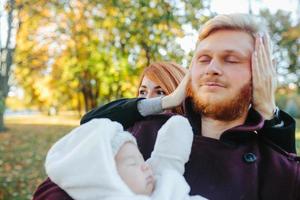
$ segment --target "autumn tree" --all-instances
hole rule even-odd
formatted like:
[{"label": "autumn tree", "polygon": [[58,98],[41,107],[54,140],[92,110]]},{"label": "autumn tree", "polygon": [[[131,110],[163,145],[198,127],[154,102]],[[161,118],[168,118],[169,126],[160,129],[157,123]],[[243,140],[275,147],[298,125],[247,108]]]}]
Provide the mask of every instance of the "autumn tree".
[{"label": "autumn tree", "polygon": [[1,131],[5,130],[4,121],[5,101],[9,90],[9,86],[8,83],[11,72],[11,68],[13,63],[13,58],[14,48],[12,44],[13,30],[13,13],[15,4],[15,0],[9,0],[6,7],[7,11],[7,34],[6,41],[4,46],[2,49],[2,42],[0,42],[0,131]]},{"label": "autumn tree", "polygon": [[300,33],[300,22],[293,20],[291,13],[286,11],[279,10],[273,14],[268,10],[262,10],[260,13],[266,20],[271,32],[272,40],[274,43],[274,54],[277,65],[277,70],[280,76],[285,78],[281,80],[281,84],[286,85],[291,82],[296,84],[300,92],[300,62],[299,58],[300,54],[300,39],[299,41]]},{"label": "autumn tree", "polygon": [[175,39],[184,36],[183,24],[189,24],[196,29],[208,18],[200,13],[206,9],[202,1],[176,1],[176,4],[168,1],[147,0],[143,1],[136,0],[102,1],[97,0],[89,1],[85,0],[61,1],[37,1],[27,5],[25,0],[20,0],[20,5],[24,5],[18,16],[23,23],[18,32],[17,36],[16,65],[16,76],[20,84],[26,92],[28,105],[38,105],[39,109],[52,107],[82,110],[86,111],[100,104],[116,98],[135,96],[139,72],[153,60],[171,60],[181,63],[184,53]]}]

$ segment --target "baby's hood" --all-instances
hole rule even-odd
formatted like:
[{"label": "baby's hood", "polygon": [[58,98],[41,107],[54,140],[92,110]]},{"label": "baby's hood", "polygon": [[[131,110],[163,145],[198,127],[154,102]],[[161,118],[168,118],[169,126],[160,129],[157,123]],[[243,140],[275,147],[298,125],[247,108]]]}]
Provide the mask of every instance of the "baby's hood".
[{"label": "baby's hood", "polygon": [[64,190],[73,198],[77,200],[94,200],[104,199],[109,196],[120,195],[129,196],[134,195],[127,185],[122,180],[118,174],[111,144],[111,141],[115,134],[119,134],[124,131],[121,125],[108,119],[94,119],[78,127],[62,138],[52,146],[47,155],[45,164],[46,172],[51,180]]}]

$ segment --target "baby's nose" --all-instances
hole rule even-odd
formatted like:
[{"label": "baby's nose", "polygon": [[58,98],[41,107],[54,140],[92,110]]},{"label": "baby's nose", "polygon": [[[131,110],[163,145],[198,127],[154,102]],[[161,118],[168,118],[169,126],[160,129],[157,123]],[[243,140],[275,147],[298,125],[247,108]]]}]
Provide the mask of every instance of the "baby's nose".
[{"label": "baby's nose", "polygon": [[145,162],[144,164],[143,162],[142,169],[143,171],[147,171],[148,170],[152,171],[152,170],[149,164]]}]

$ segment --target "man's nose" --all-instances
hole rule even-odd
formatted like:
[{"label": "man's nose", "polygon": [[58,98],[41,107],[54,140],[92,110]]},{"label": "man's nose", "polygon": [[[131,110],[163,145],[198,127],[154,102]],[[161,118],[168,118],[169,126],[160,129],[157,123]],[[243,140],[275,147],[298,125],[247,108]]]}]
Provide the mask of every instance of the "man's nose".
[{"label": "man's nose", "polygon": [[218,75],[222,74],[222,71],[220,62],[216,59],[212,59],[210,63],[209,64],[206,69],[205,74],[210,75]]}]

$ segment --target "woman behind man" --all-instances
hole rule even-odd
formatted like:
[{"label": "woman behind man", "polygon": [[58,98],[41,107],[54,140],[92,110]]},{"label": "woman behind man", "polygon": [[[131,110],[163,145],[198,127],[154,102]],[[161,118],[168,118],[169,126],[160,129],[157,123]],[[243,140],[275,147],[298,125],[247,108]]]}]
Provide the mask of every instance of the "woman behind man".
[{"label": "woman behind man", "polygon": [[[143,72],[141,76],[138,88],[137,96],[148,99],[149,98],[151,104],[150,98],[160,98],[173,92],[177,87],[184,77],[187,71],[188,70],[184,68],[175,63],[169,62],[154,62],[147,67]],[[72,198],[63,190],[48,178],[37,188],[34,194],[33,200],[38,200],[43,199],[54,200],[59,199],[72,200]],[[124,99],[121,99],[106,105],[108,112],[108,118],[112,118],[116,121],[120,120],[124,116],[119,116],[118,112],[118,108],[130,107],[133,103],[118,107],[128,100]],[[179,106],[169,111],[164,112],[173,112],[179,114],[183,114],[183,106]],[[150,150],[148,153],[142,151],[143,155],[147,154],[146,157],[150,157]],[[136,116],[132,116],[131,113],[127,113],[130,118],[136,118]],[[109,111],[112,107],[114,112]],[[145,102],[149,105],[149,100]],[[129,125],[125,125],[125,127],[129,127]]]},{"label": "woman behind man", "polygon": [[[175,63],[171,62],[154,62],[148,66],[143,72],[141,76],[140,82],[138,86],[138,97],[149,98],[163,96],[171,94],[177,87],[187,72],[187,69],[182,67]],[[172,109],[171,112],[179,114],[184,114],[183,106],[179,106],[179,107]]]}]

